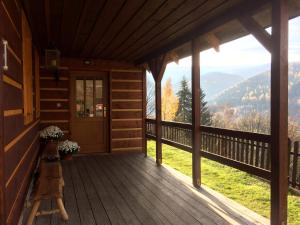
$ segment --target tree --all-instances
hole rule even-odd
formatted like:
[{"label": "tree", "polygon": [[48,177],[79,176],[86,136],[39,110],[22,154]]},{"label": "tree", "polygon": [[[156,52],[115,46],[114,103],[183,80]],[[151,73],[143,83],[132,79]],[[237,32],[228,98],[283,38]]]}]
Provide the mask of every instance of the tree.
[{"label": "tree", "polygon": [[212,123],[212,116],[210,112],[206,101],[205,100],[205,96],[206,96],[203,90],[200,87],[200,102],[201,106],[200,104],[201,109],[200,107],[201,113],[201,125],[203,125],[210,126]]},{"label": "tree", "polygon": [[234,126],[233,128],[237,130],[246,131],[254,133],[257,133],[270,134],[270,119],[269,115],[257,112],[258,111],[254,110],[245,115],[237,118],[234,124]]},{"label": "tree", "polygon": [[178,107],[178,100],[176,96],[174,95],[172,86],[171,82],[171,78],[169,78],[163,88],[162,101],[162,120],[166,120],[170,121],[174,120]]},{"label": "tree", "polygon": [[181,122],[192,123],[192,94],[189,87],[188,83],[185,77],[184,77],[180,85],[180,89],[177,93],[177,96],[179,100],[179,104],[178,109],[176,113],[176,119],[174,120]]},{"label": "tree", "polygon": [[[188,123],[192,123],[192,93],[189,87],[188,82],[185,77],[182,79],[181,84],[180,90],[177,92],[178,100],[179,98],[179,103],[178,110],[176,114],[176,121]],[[201,125],[211,125],[212,121],[212,117],[210,112],[206,101],[205,100],[205,94],[201,88],[200,90],[200,97],[201,117]]]}]

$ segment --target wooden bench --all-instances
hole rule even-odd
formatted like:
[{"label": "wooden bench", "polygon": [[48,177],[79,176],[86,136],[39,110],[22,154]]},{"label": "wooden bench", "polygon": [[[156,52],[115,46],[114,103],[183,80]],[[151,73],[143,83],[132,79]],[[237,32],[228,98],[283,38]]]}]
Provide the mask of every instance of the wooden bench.
[{"label": "wooden bench", "polygon": [[44,178],[48,179],[53,178],[57,178],[61,180],[61,183],[63,187],[64,185],[64,181],[62,171],[62,167],[60,162],[58,161],[53,162],[49,162],[41,161],[39,169],[40,176],[39,174],[40,179],[44,179]]},{"label": "wooden bench", "polygon": [[[27,225],[32,225],[33,221],[36,216],[40,216],[53,214],[56,213],[60,213],[61,216],[63,220],[68,220],[68,215],[65,209],[62,199],[63,196],[61,180],[60,178],[50,178],[40,177],[38,184],[37,190],[34,197],[34,201],[32,209],[27,221]],[[58,208],[56,209],[51,210],[47,211],[38,211],[42,200],[52,200],[50,199],[55,199]]]},{"label": "wooden bench", "polygon": [[49,144],[48,146],[47,144],[43,152],[42,153],[41,159],[43,160],[50,161],[58,161],[60,158],[58,151],[55,144]]}]

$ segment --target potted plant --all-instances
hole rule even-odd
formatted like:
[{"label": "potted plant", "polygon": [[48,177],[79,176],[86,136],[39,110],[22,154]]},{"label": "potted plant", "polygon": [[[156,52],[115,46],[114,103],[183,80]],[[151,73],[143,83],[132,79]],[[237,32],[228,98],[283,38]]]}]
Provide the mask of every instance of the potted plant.
[{"label": "potted plant", "polygon": [[62,138],[64,134],[60,128],[56,126],[49,126],[45,128],[40,132],[40,137],[42,141],[44,141],[46,143],[50,141],[51,142],[57,142]]},{"label": "potted plant", "polygon": [[76,153],[80,150],[80,147],[77,142],[69,141],[70,140],[66,140],[61,142],[59,142],[57,147],[60,155],[62,159],[66,160],[70,160],[72,159],[72,155]]},{"label": "potted plant", "polygon": [[49,160],[55,160],[59,159],[59,156],[57,150],[57,145],[58,141],[62,138],[64,134],[60,128],[56,126],[49,126],[45,128],[40,132],[41,145],[40,149],[47,158]]}]

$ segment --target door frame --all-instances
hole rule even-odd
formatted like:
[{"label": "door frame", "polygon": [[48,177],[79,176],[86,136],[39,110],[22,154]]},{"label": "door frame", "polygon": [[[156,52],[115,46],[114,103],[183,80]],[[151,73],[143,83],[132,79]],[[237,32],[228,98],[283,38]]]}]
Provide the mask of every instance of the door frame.
[{"label": "door frame", "polygon": [[[110,78],[110,72],[105,70],[94,71],[86,70],[71,70],[70,73],[70,83],[69,81],[70,87],[69,105],[70,111],[69,115],[70,119],[69,128],[70,132],[70,136],[72,136],[72,132],[73,120],[75,117],[76,119],[74,105],[75,107],[74,100],[76,94],[75,93],[75,83],[76,77],[81,77],[79,76],[86,77],[96,77],[100,75],[100,73],[103,78],[104,94],[105,98],[106,110],[105,124],[106,122],[105,128],[107,132],[105,132],[105,149],[107,149],[103,152],[94,152],[92,153],[91,154],[95,153],[102,154],[110,153],[110,138],[111,134],[110,127],[110,105],[110,86],[109,82]],[[82,154],[90,154],[90,153],[84,153]]]}]

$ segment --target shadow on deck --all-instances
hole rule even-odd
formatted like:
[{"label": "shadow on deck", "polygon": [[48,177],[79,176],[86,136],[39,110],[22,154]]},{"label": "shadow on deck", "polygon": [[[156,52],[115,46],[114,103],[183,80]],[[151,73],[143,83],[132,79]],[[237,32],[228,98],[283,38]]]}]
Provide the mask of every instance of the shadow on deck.
[{"label": "shadow on deck", "polygon": [[[48,225],[61,224],[80,225],[125,224],[131,225],[138,224],[214,224],[269,224],[268,220],[262,217],[231,200],[208,188],[204,187],[199,190],[194,189],[191,185],[191,179],[172,169],[165,166],[157,167],[154,161],[149,158],[144,158],[142,154],[124,154],[120,155],[112,155],[82,156],[76,157],[71,161],[63,162],[63,172],[66,185],[64,191],[64,196],[65,206],[70,218],[67,222],[62,221],[58,215],[38,217],[35,222],[36,225]],[[50,201],[42,204],[41,209],[49,209],[56,206]],[[26,224],[26,215],[24,219]]]}]

